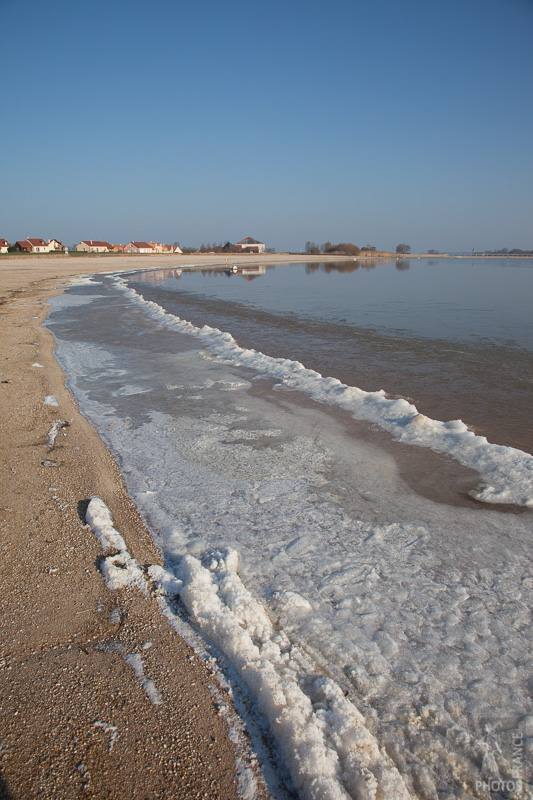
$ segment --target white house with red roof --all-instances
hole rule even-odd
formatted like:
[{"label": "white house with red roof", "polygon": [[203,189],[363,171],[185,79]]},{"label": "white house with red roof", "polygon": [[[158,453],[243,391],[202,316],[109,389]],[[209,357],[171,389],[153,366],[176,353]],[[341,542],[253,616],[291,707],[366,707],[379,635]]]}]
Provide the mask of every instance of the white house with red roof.
[{"label": "white house with red roof", "polygon": [[74,247],[77,252],[104,253],[108,252],[112,249],[112,245],[105,241],[97,240],[82,240],[79,244]]},{"label": "white house with red roof", "polygon": [[0,238],[0,253],[7,253],[9,248],[10,247],[11,247],[10,243],[6,240],[2,238]]},{"label": "white house with red roof", "polygon": [[26,241],[30,244],[30,252],[35,253],[42,253],[49,252],[48,246],[47,242],[43,239],[39,238],[31,238],[27,237]]},{"label": "white house with red roof", "polygon": [[[49,239],[46,241],[41,238],[33,238],[27,237],[26,242],[28,246],[24,248],[18,247],[17,249],[27,251],[25,252],[37,253],[64,252],[64,247],[60,241],[56,239]],[[20,245],[21,243],[17,241],[16,245]]]},{"label": "white house with red roof", "polygon": [[135,254],[153,254],[154,250],[151,244],[146,242],[139,241],[133,242],[133,241],[126,245],[124,249],[124,253]]}]

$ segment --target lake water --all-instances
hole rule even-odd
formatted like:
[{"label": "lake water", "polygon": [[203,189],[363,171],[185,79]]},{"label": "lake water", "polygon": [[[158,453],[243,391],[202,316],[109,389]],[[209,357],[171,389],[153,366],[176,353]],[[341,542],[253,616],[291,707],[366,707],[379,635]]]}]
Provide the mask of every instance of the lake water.
[{"label": "lake water", "polygon": [[533,313],[533,259],[464,259],[400,260],[396,262],[354,261],[268,266],[228,277],[223,271],[183,272],[180,278],[145,275],[143,280],[153,278],[158,287],[145,290],[145,296],[172,305],[178,296],[182,315],[199,325],[208,324],[230,331],[244,347],[253,347],[271,355],[295,358],[315,370],[367,390],[383,389],[392,394],[413,398],[420,411],[439,419],[460,418],[495,442],[533,451]]},{"label": "lake water", "polygon": [[72,392],[119,460],[128,488],[164,556],[164,570],[149,573],[172,613],[182,614],[205,638],[262,729],[272,770],[267,775],[272,796],[321,798],[482,797],[526,798],[531,777],[531,650],[533,465],[531,419],[533,262],[529,260],[422,260],[375,264],[354,262],[256,267],[236,273],[170,270],[101,277],[73,286],[53,303],[49,321]]}]

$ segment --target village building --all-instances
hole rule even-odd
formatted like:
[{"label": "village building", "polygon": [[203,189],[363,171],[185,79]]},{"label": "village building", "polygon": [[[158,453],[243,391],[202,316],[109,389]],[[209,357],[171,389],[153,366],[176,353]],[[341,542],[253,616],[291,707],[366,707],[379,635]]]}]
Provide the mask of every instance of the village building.
[{"label": "village building", "polygon": [[48,240],[48,248],[49,248],[48,252],[65,252],[65,247],[58,239],[53,238]]},{"label": "village building", "polygon": [[237,252],[260,253],[265,253],[266,248],[265,244],[251,237],[245,237],[244,239],[234,244],[233,246]]},{"label": "village building", "polygon": [[[47,241],[41,238],[32,238],[28,237],[25,241],[16,241],[13,246],[16,252],[34,253],[38,254],[54,252],[64,252],[65,248],[61,242],[54,238]],[[6,243],[9,248],[11,246],[7,243]],[[0,252],[8,252],[3,250]]]},{"label": "village building", "polygon": [[26,241],[30,244],[30,252],[34,253],[38,253],[49,252],[47,244],[45,240],[40,238],[30,238],[28,237]]},{"label": "village building", "polygon": [[153,254],[154,251],[150,243],[144,242],[131,242],[125,246],[124,251],[125,253],[134,254]]},{"label": "village building", "polygon": [[147,243],[152,247],[152,251],[159,254],[163,254],[182,253],[181,248],[166,244],[153,242]]},{"label": "village building", "polygon": [[12,246],[10,244],[6,239],[0,238],[0,253],[7,253],[9,248]]},{"label": "village building", "polygon": [[104,253],[110,252],[113,246],[108,243],[109,242],[98,240],[84,240],[74,247],[77,252]]}]

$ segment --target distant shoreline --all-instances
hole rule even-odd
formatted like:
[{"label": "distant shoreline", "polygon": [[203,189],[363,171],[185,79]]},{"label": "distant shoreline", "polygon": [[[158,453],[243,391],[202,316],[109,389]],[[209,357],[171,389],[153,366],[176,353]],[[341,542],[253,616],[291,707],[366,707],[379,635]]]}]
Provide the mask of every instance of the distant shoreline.
[{"label": "distant shoreline", "polygon": [[109,259],[114,261],[126,259],[143,260],[162,259],[166,261],[170,258],[179,259],[179,267],[186,261],[193,260],[203,266],[209,266],[208,262],[216,261],[216,265],[220,266],[227,262],[244,260],[249,263],[255,263],[269,261],[274,262],[340,260],[370,260],[427,259],[504,259],[508,260],[525,259],[533,259],[533,254],[523,253],[519,254],[471,253],[460,254],[440,253],[431,254],[427,253],[395,253],[386,251],[366,252],[355,255],[339,254],[321,254],[315,255],[287,252],[270,254],[234,253],[227,256],[217,253],[198,253],[188,254],[164,253],[142,254],[108,253],[76,253],[71,251],[67,253],[0,253],[0,263],[10,260],[17,261],[28,259],[34,262],[38,260],[61,259],[59,260],[73,259],[73,264],[77,262],[81,265],[85,260],[96,260]]}]

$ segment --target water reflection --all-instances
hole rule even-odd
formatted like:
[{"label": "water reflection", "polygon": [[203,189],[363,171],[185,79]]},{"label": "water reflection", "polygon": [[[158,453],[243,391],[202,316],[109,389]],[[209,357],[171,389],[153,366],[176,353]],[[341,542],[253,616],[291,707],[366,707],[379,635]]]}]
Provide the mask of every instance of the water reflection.
[{"label": "water reflection", "polygon": [[390,263],[390,260],[384,259],[368,259],[353,259],[341,261],[329,262],[313,262],[305,264],[305,272],[309,275],[320,271],[329,274],[336,272],[345,273],[351,273],[361,268],[369,270],[374,269],[379,263]]},{"label": "water reflection", "polygon": [[266,271],[266,267],[263,265],[251,265],[251,266],[234,269],[232,273],[249,281],[253,280],[258,277],[265,275]]},{"label": "water reflection", "polygon": [[[286,270],[287,264],[266,264],[236,265],[215,265],[192,269],[188,267],[172,269],[157,269],[138,272],[139,279],[151,283],[159,283],[168,279],[179,279],[184,272],[188,275],[195,273],[203,276],[215,278],[219,277],[226,278],[236,276],[252,280],[278,268]],[[310,275],[320,272],[326,274],[342,273],[346,274],[355,272],[361,268],[368,271],[373,270],[379,265],[388,265],[394,262],[394,259],[374,259],[368,258],[360,259],[352,258],[350,259],[321,262],[308,262],[304,264],[305,274]],[[407,270],[411,265],[411,261],[404,259],[399,259],[395,262],[397,270]]]},{"label": "water reflection", "polygon": [[279,265],[271,264],[252,264],[243,266],[231,265],[221,265],[209,267],[205,267],[200,269],[188,270],[188,274],[199,273],[204,276],[211,277],[223,277],[227,278],[235,276],[244,278],[250,281],[266,274],[267,270],[273,270]]},{"label": "water reflection", "polygon": [[[392,258],[387,259],[353,257],[339,260],[319,259],[290,264],[232,262],[195,268],[138,271],[136,280],[170,288],[233,303],[239,303],[279,314],[331,321],[337,320],[361,328],[391,331],[404,337],[412,334],[468,342],[475,341],[524,347],[533,351],[533,331],[530,300],[533,290],[533,259],[523,259],[519,265],[504,259],[435,259]],[[245,280],[229,280],[236,276]]]},{"label": "water reflection", "polygon": [[157,269],[148,271],[142,272],[142,280],[151,283],[158,283],[168,279],[178,279],[182,276],[183,269]]}]

